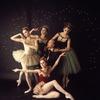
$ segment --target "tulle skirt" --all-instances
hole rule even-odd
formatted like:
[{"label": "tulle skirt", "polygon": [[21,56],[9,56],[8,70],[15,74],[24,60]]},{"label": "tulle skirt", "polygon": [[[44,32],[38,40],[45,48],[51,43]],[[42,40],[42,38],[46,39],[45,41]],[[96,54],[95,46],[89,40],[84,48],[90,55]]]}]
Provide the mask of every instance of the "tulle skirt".
[{"label": "tulle skirt", "polygon": [[59,67],[59,73],[64,75],[68,74],[66,75],[71,74],[75,74],[81,70],[79,62],[76,54],[72,48],[71,49],[71,50],[65,53],[65,56],[62,56]]},{"label": "tulle skirt", "polygon": [[42,88],[45,83],[46,82],[41,81],[43,82],[38,83],[33,89],[33,93],[38,95],[38,93],[39,95],[41,91],[42,93]]},{"label": "tulle skirt", "polygon": [[13,51],[13,54],[12,52],[13,57],[15,60],[16,61],[19,63],[21,63],[25,65],[26,66],[31,66],[38,65],[40,60],[40,56],[35,52],[31,55],[27,54],[24,53],[24,50],[16,50],[18,51]]}]

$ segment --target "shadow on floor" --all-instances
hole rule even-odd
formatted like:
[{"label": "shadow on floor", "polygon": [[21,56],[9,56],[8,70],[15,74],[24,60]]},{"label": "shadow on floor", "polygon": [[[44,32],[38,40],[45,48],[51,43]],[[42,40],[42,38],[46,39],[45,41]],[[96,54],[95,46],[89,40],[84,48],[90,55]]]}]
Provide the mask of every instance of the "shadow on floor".
[{"label": "shadow on floor", "polygon": [[[93,71],[88,71],[86,72],[81,72],[76,75],[70,75],[70,77],[69,75],[70,81],[68,85],[67,89],[64,89],[67,91],[72,94],[75,99],[76,100],[100,100],[99,92],[100,90],[100,74],[96,71],[97,72]],[[28,89],[28,87],[26,81],[22,81],[22,83],[19,88],[18,86],[17,88],[16,84],[16,80],[11,80],[1,79],[0,82],[0,100],[40,100],[38,99],[32,98],[33,93],[31,92],[27,94],[24,94],[24,91]],[[52,99],[55,100],[65,100],[65,98],[63,94],[60,95],[62,96],[58,99]],[[69,100],[68,98],[67,100]]]}]

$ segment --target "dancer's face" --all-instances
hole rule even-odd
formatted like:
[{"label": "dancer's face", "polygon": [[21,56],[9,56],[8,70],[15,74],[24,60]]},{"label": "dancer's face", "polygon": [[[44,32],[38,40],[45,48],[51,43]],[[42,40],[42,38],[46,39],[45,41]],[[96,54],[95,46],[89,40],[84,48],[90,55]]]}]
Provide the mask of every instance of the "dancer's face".
[{"label": "dancer's face", "polygon": [[69,33],[70,31],[70,29],[66,27],[66,28],[63,29],[64,33]]},{"label": "dancer's face", "polygon": [[29,31],[25,30],[23,30],[23,33],[25,37],[28,37],[29,35]]},{"label": "dancer's face", "polygon": [[47,63],[43,60],[40,61],[40,65],[43,69],[44,68],[47,66]]},{"label": "dancer's face", "polygon": [[46,35],[47,35],[47,31],[46,28],[42,28],[41,30],[41,34]]}]

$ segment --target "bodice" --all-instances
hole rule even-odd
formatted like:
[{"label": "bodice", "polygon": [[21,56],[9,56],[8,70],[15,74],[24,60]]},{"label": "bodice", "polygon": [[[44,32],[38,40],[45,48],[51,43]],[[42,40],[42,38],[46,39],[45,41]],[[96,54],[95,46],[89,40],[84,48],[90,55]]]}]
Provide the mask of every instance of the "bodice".
[{"label": "bodice", "polygon": [[41,73],[39,76],[39,82],[43,82],[42,81],[46,83],[49,81],[49,77],[44,77]]},{"label": "bodice", "polygon": [[35,43],[35,40],[33,39],[29,41],[27,40],[25,40],[26,44],[23,44],[24,46],[24,48],[25,54],[32,55],[33,55],[33,54],[35,50],[31,48],[26,45],[27,43],[29,45],[33,45],[34,47]]},{"label": "bodice", "polygon": [[[61,36],[59,32],[59,36],[55,39],[55,48],[63,49],[67,47],[67,42],[69,38]],[[65,39],[65,41],[62,40]],[[59,38],[60,38],[60,39],[59,40]]]}]

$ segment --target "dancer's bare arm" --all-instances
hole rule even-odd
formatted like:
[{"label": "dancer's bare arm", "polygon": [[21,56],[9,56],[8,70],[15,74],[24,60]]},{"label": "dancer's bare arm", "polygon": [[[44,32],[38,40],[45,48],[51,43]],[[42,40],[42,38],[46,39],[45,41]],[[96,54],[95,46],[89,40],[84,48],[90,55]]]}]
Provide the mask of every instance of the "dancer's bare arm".
[{"label": "dancer's bare arm", "polygon": [[15,72],[19,72],[19,71],[28,73],[32,72],[30,73],[38,73],[39,75],[40,71],[39,69],[32,70],[24,69],[16,69],[18,68],[14,69],[11,71]]},{"label": "dancer's bare arm", "polygon": [[[20,33],[18,34],[17,34],[11,37],[10,39],[17,42],[22,42],[24,38],[24,36]],[[20,37],[19,38],[19,36],[20,36]]]},{"label": "dancer's bare arm", "polygon": [[39,40],[39,36],[37,35],[30,35],[32,39],[36,39]]},{"label": "dancer's bare arm", "polygon": [[30,30],[29,34],[30,32],[30,34],[34,31],[39,31],[39,29],[37,28],[32,28],[34,29]]}]

